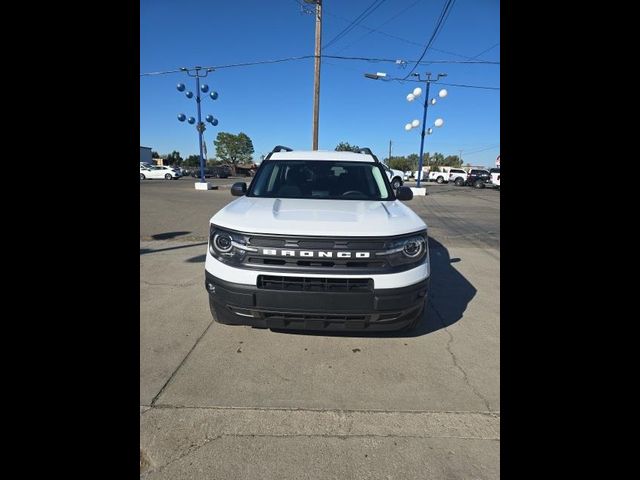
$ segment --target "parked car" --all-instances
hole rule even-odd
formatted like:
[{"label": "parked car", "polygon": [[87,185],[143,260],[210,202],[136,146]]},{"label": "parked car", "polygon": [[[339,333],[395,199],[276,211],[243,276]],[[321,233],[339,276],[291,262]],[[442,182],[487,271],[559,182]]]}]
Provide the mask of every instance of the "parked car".
[{"label": "parked car", "polygon": [[427,225],[405,202],[413,198],[413,191],[405,186],[393,190],[378,159],[369,148],[361,148],[361,153],[341,151],[295,151],[279,145],[268,154],[250,185],[240,182],[233,184],[230,193],[238,198],[214,214],[208,223],[209,239],[204,268],[206,293],[213,319],[218,323],[278,329],[322,331],[370,332],[415,329],[423,320],[430,288],[431,270]]},{"label": "parked car", "polygon": [[449,175],[445,172],[439,171],[434,171],[429,173],[427,180],[430,182],[435,182],[440,184],[448,182]]},{"label": "parked car", "polygon": [[[214,169],[210,167],[205,167],[204,170],[204,176],[205,178],[209,178],[214,177]],[[201,174],[201,172],[200,168],[195,168],[195,169],[191,171],[191,176],[194,178],[200,178]]]},{"label": "parked car", "polygon": [[180,178],[180,173],[174,168],[170,166],[159,166],[143,167],[141,164],[140,169],[140,180],[151,179],[159,179],[163,178],[168,180]]},{"label": "parked car", "polygon": [[[426,177],[424,170],[420,175],[420,180],[423,181],[427,180],[427,175]],[[413,176],[415,180],[418,180],[419,173],[418,171],[414,171],[413,174]]]},{"label": "parked car", "polygon": [[481,169],[471,169],[468,174],[464,185],[471,186],[478,188],[484,188],[491,180],[491,175],[489,171]]},{"label": "parked car", "polygon": [[494,187],[495,188],[500,189],[500,168],[492,168],[490,169],[491,179],[491,183]]},{"label": "parked car", "polygon": [[385,171],[390,182],[394,190],[396,190],[403,185],[404,171],[392,169],[385,164],[381,163],[381,165]]},{"label": "parked car", "polygon": [[449,182],[453,182],[455,185],[460,186],[464,185],[467,179],[468,174],[465,170],[456,168],[452,168],[449,173]]}]

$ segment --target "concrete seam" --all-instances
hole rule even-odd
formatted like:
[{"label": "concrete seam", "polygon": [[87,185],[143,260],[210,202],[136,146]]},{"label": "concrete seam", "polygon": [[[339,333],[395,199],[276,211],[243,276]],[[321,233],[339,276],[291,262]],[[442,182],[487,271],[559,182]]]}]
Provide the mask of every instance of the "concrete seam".
[{"label": "concrete seam", "polygon": [[186,361],[187,359],[194,350],[214,322],[213,318],[203,332],[198,338],[194,344],[186,355],[165,383],[157,394],[156,394],[151,403],[151,407],[154,407],[155,403],[160,396],[172,380],[176,374]]}]

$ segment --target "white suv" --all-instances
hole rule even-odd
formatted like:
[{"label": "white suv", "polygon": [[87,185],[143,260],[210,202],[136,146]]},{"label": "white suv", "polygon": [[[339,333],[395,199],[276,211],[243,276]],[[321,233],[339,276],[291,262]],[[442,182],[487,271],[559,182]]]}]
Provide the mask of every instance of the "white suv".
[{"label": "white suv", "polygon": [[402,186],[394,192],[384,168],[370,149],[361,149],[361,153],[336,151],[295,151],[278,145],[263,161],[249,187],[244,182],[236,183],[231,188],[232,195],[240,197],[217,212],[210,220],[208,246],[205,265],[205,287],[208,292],[211,312],[216,322],[265,328],[358,331],[378,331],[414,328],[422,320],[430,279],[430,267],[427,226],[403,201],[412,200],[413,194],[410,188]]}]

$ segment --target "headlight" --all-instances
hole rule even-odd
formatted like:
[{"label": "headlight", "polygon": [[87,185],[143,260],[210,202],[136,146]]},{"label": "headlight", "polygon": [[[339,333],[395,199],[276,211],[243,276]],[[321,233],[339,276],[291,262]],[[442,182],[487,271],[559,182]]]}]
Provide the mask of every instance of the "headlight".
[{"label": "headlight", "polygon": [[376,255],[385,257],[391,266],[394,266],[421,262],[428,253],[428,239],[426,230],[425,232],[412,236],[392,241],[387,244],[385,251],[376,253]]},{"label": "headlight", "polygon": [[255,252],[258,250],[247,245],[247,239],[244,235],[224,230],[211,224],[210,228],[209,245],[209,250],[212,256],[221,261],[241,262],[244,258],[247,252]]},{"label": "headlight", "polygon": [[214,248],[221,253],[229,253],[233,248],[233,238],[227,233],[219,232],[214,234],[213,241]]}]

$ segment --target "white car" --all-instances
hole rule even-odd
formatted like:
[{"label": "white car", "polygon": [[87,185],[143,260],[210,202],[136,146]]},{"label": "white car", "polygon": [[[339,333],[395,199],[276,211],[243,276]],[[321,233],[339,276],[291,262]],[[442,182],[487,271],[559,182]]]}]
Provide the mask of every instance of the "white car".
[{"label": "white car", "polygon": [[168,166],[157,166],[143,167],[141,164],[140,169],[140,180],[151,179],[168,179],[166,180],[176,179],[180,178],[180,174],[175,168]]},{"label": "white car", "polygon": [[381,163],[381,165],[385,171],[390,182],[394,190],[396,190],[402,186],[404,177],[405,176],[403,171],[389,168],[386,164]]}]

